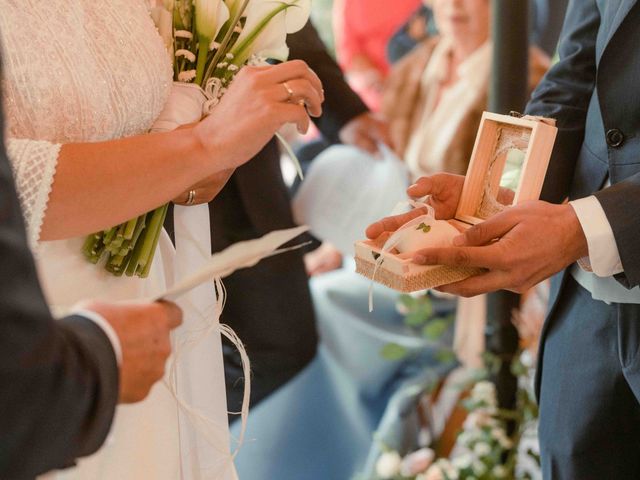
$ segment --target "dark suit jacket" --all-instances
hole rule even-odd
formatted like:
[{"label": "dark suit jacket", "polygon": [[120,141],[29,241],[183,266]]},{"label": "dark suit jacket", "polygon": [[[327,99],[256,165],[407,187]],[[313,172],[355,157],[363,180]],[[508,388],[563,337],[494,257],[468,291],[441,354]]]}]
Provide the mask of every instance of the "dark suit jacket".
[{"label": "dark suit jacket", "polygon": [[[293,376],[313,358],[317,342],[312,304],[301,251],[294,251],[265,260],[254,267],[236,272],[225,280],[228,298],[221,320],[233,327],[245,343],[252,362],[252,404],[254,405]],[[288,228],[294,225],[290,205],[290,198],[280,170],[278,145],[273,140],[252,160],[238,169],[218,197],[211,204],[212,246],[214,253],[237,241],[255,238],[276,229]],[[310,22],[299,32],[289,37],[290,59],[304,59],[322,80],[326,98],[323,116],[316,122],[325,137],[332,141],[338,141],[339,130],[351,119],[367,110],[355,93],[348,87],[338,66],[329,54]],[[238,410],[242,392],[238,379],[242,377],[240,362],[232,348],[225,346],[225,357],[229,410]]]},{"label": "dark suit jacket", "polygon": [[52,318],[39,286],[34,263],[28,248],[22,218],[4,145],[2,116],[0,111],[0,265],[0,395],[0,478],[4,480],[31,478],[52,469],[71,465],[75,458],[93,453],[101,446],[109,430],[118,396],[118,372],[115,356],[108,338],[96,324],[82,317],[71,317],[57,322]]},{"label": "dark suit jacket", "polygon": [[[559,132],[542,195],[545,200],[560,202],[567,196],[573,199],[595,194],[602,206],[612,227],[625,272],[616,278],[628,288],[640,285],[640,244],[638,240],[640,229],[640,89],[638,85],[640,73],[640,3],[636,0],[571,0],[559,46],[560,61],[551,69],[535,92],[527,108],[529,114],[553,117],[558,120]],[[552,309],[556,305],[565,273],[554,278],[551,301]],[[608,176],[613,186],[602,190]]]}]

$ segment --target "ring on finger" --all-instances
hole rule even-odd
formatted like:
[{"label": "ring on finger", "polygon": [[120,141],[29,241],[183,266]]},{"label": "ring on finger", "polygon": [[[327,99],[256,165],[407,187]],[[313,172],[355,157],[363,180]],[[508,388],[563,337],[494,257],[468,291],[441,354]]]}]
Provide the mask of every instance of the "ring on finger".
[{"label": "ring on finger", "polygon": [[195,200],[196,192],[195,190],[191,190],[188,192],[188,196],[187,199],[185,203],[187,205],[193,205]]},{"label": "ring on finger", "polygon": [[288,82],[283,82],[282,84],[285,89],[287,93],[287,97],[285,100],[285,102],[290,102],[294,95],[294,93],[287,83]]}]

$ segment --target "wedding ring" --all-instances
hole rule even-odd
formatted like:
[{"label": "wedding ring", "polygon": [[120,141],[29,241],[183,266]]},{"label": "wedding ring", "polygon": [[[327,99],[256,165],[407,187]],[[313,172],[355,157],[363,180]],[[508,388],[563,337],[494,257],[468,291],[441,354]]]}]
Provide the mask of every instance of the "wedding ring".
[{"label": "wedding ring", "polygon": [[286,82],[283,82],[282,84],[286,91],[288,96],[287,97],[285,101],[285,102],[289,102],[292,98],[294,96],[294,92],[293,91]]},{"label": "wedding ring", "polygon": [[195,190],[190,190],[188,193],[188,197],[185,203],[187,205],[193,205],[195,200],[196,192]]}]

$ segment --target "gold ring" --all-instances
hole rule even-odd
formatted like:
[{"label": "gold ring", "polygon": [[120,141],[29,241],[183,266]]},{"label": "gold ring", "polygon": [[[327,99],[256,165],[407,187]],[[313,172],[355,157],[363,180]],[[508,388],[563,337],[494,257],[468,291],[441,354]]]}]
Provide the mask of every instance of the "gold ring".
[{"label": "gold ring", "polygon": [[293,91],[286,82],[283,82],[282,84],[286,91],[288,96],[287,97],[285,101],[285,102],[289,102],[292,98],[294,96],[294,92]]},{"label": "gold ring", "polygon": [[195,190],[190,190],[188,193],[188,197],[185,203],[187,205],[193,205],[195,200],[196,192]]}]

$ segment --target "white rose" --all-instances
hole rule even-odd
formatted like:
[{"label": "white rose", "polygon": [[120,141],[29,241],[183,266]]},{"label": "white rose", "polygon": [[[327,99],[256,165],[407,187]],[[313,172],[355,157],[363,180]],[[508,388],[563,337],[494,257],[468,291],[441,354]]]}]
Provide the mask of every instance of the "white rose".
[{"label": "white rose", "polygon": [[492,474],[496,479],[506,478],[507,474],[507,470],[504,466],[500,465],[496,465],[492,470]]},{"label": "white rose", "polygon": [[437,465],[432,465],[423,476],[424,480],[445,480],[445,478],[441,468]]},{"label": "white rose", "polygon": [[472,466],[473,472],[476,476],[480,477],[486,473],[488,469],[486,465],[482,462],[478,460],[474,460]]},{"label": "white rose", "polygon": [[509,449],[513,447],[513,443],[507,435],[503,428],[496,427],[491,430],[491,434],[494,439],[497,440],[501,447],[505,449]]},{"label": "white rose", "polygon": [[458,470],[446,459],[439,459],[436,463],[440,468],[445,475],[448,480],[457,480],[459,476]]},{"label": "white rose", "polygon": [[476,429],[480,429],[491,424],[492,419],[489,413],[483,410],[477,410],[470,413],[467,417],[464,423],[464,428],[467,430]]},{"label": "white rose", "polygon": [[475,384],[473,388],[471,393],[471,397],[475,400],[479,402],[483,402],[490,406],[493,406],[497,404],[495,386],[493,383],[486,381],[482,381]]},{"label": "white rose", "polygon": [[479,457],[484,457],[490,454],[491,452],[491,448],[489,444],[485,442],[478,442],[474,447],[474,453]]},{"label": "white rose", "polygon": [[383,453],[379,458],[376,464],[376,471],[377,475],[383,479],[390,479],[398,475],[401,465],[402,459],[398,452],[393,451]]},{"label": "white rose", "polygon": [[435,452],[428,448],[423,448],[406,456],[402,461],[400,469],[400,474],[404,477],[412,477],[427,470],[427,469],[432,463],[435,457]]},{"label": "white rose", "polygon": [[462,470],[466,469],[470,467],[472,462],[472,458],[470,454],[465,454],[457,457],[452,460],[452,465],[456,468],[460,470]]}]

